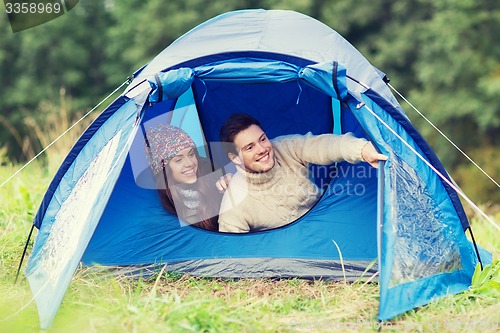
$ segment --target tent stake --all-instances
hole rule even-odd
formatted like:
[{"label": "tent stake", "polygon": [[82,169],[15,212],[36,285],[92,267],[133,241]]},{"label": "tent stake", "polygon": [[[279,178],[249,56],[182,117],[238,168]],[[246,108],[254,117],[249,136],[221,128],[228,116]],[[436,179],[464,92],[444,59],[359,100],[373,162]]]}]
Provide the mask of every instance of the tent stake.
[{"label": "tent stake", "polygon": [[19,264],[14,283],[15,284],[17,283],[19,275],[22,265],[27,249],[28,245],[32,235],[35,226],[33,223],[32,226],[26,242],[21,259]]}]

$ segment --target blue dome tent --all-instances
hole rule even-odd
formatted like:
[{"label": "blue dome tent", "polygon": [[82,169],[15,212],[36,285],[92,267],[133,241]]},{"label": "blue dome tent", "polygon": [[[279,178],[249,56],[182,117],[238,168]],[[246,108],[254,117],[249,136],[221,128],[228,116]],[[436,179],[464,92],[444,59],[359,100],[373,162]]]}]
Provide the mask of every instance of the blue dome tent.
[{"label": "blue dome tent", "polygon": [[[476,264],[491,262],[491,256],[467,240],[465,232],[470,226],[458,197],[440,161],[406,116],[387,86],[385,75],[369,63],[359,52],[334,30],[307,16],[292,11],[272,10],[243,10],[220,15],[198,26],[178,39],[135,74],[128,89],[95,120],[74,146],[52,181],[35,218],[34,225],[39,231],[25,272],[36,300],[42,327],[50,326],[78,264],[129,267],[164,266],[169,270],[201,276],[240,278],[251,277],[356,278],[379,271],[380,295],[379,320],[386,320],[444,295],[463,291],[469,287]],[[380,152],[390,158],[376,170],[365,163],[356,164],[340,163],[326,167],[312,166],[311,171],[316,183],[324,192],[319,202],[305,215],[288,225],[276,229],[246,234],[231,234],[208,231],[186,225],[162,208],[145,155],[144,144],[145,128],[158,122],[174,124],[186,130],[196,142],[200,155],[211,159],[214,173],[224,174],[233,170],[218,141],[219,127],[231,113],[249,113],[260,120],[269,137],[295,133],[351,133],[371,140]]]}]

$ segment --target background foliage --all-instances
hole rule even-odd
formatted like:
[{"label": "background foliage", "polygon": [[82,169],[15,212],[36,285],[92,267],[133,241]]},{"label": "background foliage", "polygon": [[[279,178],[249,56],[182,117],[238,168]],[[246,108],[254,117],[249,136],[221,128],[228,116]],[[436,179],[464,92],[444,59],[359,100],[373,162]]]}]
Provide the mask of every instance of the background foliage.
[{"label": "background foliage", "polygon": [[[500,179],[500,153],[498,146],[500,139],[500,44],[497,39],[500,28],[500,2],[496,0],[408,0],[404,1],[336,0],[167,0],[81,0],[73,10],[54,21],[17,33],[12,33],[5,13],[0,14],[0,76],[2,84],[0,91],[0,146],[11,161],[23,161],[32,157],[45,145],[33,132],[33,125],[42,126],[53,121],[54,115],[64,110],[69,120],[87,111],[178,37],[205,20],[228,11],[247,8],[292,9],[314,17],[336,30],[362,52],[370,62],[388,74],[392,84],[463,150],[496,179]],[[451,174],[472,200],[487,203],[500,203],[500,191],[407,105],[401,103],[410,118],[435,150]]]}]

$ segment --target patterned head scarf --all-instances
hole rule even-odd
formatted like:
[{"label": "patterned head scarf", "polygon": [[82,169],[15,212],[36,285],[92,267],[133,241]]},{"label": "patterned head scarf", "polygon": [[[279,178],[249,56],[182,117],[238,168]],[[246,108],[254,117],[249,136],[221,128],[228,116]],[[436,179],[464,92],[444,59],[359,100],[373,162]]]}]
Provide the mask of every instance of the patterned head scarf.
[{"label": "patterned head scarf", "polygon": [[149,149],[146,145],[146,154],[149,163],[154,174],[157,175],[161,173],[163,169],[162,160],[166,164],[176,155],[182,150],[188,148],[195,147],[195,143],[187,133],[181,129],[177,127],[165,124],[160,124],[146,130],[146,136],[149,143]]}]

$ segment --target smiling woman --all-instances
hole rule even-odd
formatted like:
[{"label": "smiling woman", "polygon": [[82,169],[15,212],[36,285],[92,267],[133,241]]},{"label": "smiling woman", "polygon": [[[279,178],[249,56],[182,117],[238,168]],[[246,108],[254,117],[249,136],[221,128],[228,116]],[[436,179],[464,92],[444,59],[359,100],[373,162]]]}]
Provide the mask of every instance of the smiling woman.
[{"label": "smiling woman", "polygon": [[155,176],[157,187],[163,207],[169,212],[177,215],[181,220],[187,224],[214,231],[218,230],[217,218],[221,195],[216,188],[216,179],[212,176],[210,164],[205,158],[200,157],[193,139],[183,130],[177,127],[165,124],[160,124],[146,130],[146,155],[152,171]]}]

